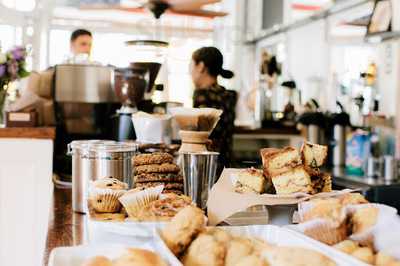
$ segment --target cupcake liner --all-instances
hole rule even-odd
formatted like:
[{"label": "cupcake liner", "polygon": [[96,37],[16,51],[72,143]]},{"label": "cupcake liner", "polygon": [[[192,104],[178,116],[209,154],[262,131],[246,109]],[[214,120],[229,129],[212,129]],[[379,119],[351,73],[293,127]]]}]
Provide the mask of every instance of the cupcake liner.
[{"label": "cupcake liner", "polygon": [[371,204],[350,205],[346,207],[346,212],[349,217],[354,214],[356,210],[360,209],[365,208],[373,207],[379,210],[376,221],[375,225],[371,226],[368,230],[364,231],[365,232],[351,234],[349,238],[352,240],[356,241],[362,245],[369,246],[374,246],[376,237],[377,238],[378,234],[377,232],[387,231],[391,232],[393,231],[400,230],[400,227],[396,228],[389,227],[387,226],[388,222],[393,220],[393,219],[397,218],[397,211],[396,209],[386,205],[370,203]]},{"label": "cupcake liner", "polygon": [[333,245],[339,243],[347,238],[347,229],[345,221],[340,224],[323,219],[315,219],[301,224],[290,226],[290,228],[303,233],[308,236],[314,239],[324,243],[328,245]]},{"label": "cupcake liner", "polygon": [[121,203],[117,200],[127,191],[125,190],[116,190],[99,188],[91,187],[89,191],[89,200],[94,210],[99,213],[114,213],[119,212],[121,208]]},{"label": "cupcake liner", "polygon": [[119,202],[123,205],[130,218],[135,218],[137,215],[139,210],[151,202],[156,200],[160,197],[162,190],[163,192],[164,186],[162,185],[159,186],[139,191],[129,191],[121,197],[119,198]]}]

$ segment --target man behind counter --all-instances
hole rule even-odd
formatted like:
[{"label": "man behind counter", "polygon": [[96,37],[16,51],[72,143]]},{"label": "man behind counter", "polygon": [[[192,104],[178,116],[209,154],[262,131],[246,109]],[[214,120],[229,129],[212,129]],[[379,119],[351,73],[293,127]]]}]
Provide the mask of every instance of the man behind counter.
[{"label": "man behind counter", "polygon": [[70,39],[70,49],[72,54],[75,55],[82,54],[86,54],[90,55],[91,51],[93,38],[91,32],[87,30],[83,29],[78,29],[73,32],[72,33]]}]

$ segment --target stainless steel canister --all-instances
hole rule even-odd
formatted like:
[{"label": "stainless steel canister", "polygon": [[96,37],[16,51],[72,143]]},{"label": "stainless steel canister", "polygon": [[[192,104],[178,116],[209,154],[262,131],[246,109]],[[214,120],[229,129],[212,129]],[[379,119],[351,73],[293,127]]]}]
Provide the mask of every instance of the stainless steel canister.
[{"label": "stainless steel canister", "polygon": [[321,128],[317,125],[311,124],[307,126],[307,140],[312,143],[319,144],[321,144]]},{"label": "stainless steel canister", "polygon": [[366,176],[372,178],[379,178],[382,176],[383,168],[383,163],[381,158],[371,157],[370,156],[367,160],[367,167]]},{"label": "stainless steel canister", "polygon": [[192,198],[192,199],[200,208],[205,209],[207,204],[208,194],[217,179],[216,173],[218,161],[218,157],[219,153],[213,152],[184,152],[180,154],[182,167],[184,178],[184,193]]},{"label": "stainless steel canister", "polygon": [[131,159],[137,152],[138,148],[137,144],[131,143],[126,143],[110,141],[90,140],[88,141],[75,141],[69,144],[68,147],[69,154],[72,155],[72,197],[73,211],[81,213],[86,213],[87,209],[87,197],[89,181],[92,181],[106,177],[113,177],[127,183],[131,186],[132,180],[132,168]]},{"label": "stainless steel canister", "polygon": [[385,156],[384,157],[384,174],[383,176],[385,181],[391,182],[397,179],[397,161],[393,156],[387,155]]},{"label": "stainless steel canister", "polygon": [[333,154],[333,165],[336,166],[344,166],[345,164],[346,150],[346,127],[341,125],[335,125],[334,128],[333,137],[334,141]]}]

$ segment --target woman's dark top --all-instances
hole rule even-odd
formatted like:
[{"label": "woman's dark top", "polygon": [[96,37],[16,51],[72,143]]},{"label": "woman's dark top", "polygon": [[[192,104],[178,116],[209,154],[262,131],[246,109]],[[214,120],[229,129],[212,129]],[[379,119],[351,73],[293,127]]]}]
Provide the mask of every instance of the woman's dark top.
[{"label": "woman's dark top", "polygon": [[223,111],[220,120],[209,138],[213,141],[212,142],[210,149],[219,152],[220,154],[219,158],[220,170],[224,167],[229,167],[232,157],[232,149],[235,114],[235,108],[237,100],[237,94],[235,91],[227,90],[223,87],[217,84],[207,89],[196,89],[193,96],[193,106],[196,108],[204,108],[206,107],[219,109]]}]

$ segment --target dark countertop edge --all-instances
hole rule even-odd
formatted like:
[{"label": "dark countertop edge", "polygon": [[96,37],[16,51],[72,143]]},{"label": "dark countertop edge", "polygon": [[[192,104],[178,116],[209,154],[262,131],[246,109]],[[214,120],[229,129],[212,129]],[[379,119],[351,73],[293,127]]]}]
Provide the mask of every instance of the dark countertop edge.
[{"label": "dark countertop edge", "polygon": [[378,187],[395,186],[399,186],[400,188],[400,182],[399,180],[390,182],[381,182],[383,181],[378,182],[374,182],[368,181],[368,179],[367,178],[359,177],[355,177],[337,176],[333,176],[333,181],[335,184],[351,188],[356,188],[367,189],[373,187]]},{"label": "dark countertop edge", "polygon": [[55,127],[7,127],[5,128],[0,128],[0,139],[3,138],[16,138],[37,139],[49,139],[54,140],[56,135],[56,132]]}]

